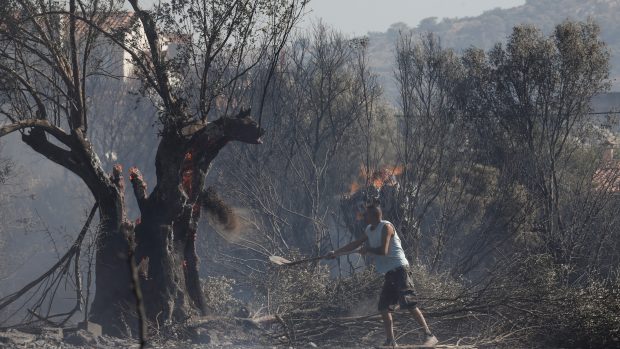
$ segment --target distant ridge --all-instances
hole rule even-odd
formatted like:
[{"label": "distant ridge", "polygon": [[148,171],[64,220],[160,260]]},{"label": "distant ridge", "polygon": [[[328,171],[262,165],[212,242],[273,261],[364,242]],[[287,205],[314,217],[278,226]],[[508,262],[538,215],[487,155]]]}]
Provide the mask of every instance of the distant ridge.
[{"label": "distant ridge", "polygon": [[591,19],[597,22],[601,28],[601,38],[607,43],[611,56],[611,68],[610,77],[613,91],[620,91],[620,0],[528,0],[526,4],[508,9],[495,9],[488,11],[477,17],[453,18],[447,18],[440,20],[436,18],[427,18],[421,21],[417,27],[412,28],[403,23],[395,23],[384,33],[372,32],[368,34],[370,40],[369,53],[371,64],[380,75],[388,95],[394,96],[395,90],[393,79],[394,45],[400,31],[412,30],[421,33],[430,31],[440,35],[443,47],[451,47],[459,51],[472,46],[488,49],[498,42],[504,42],[514,26],[522,23],[535,25],[549,35],[556,24],[568,19],[573,20],[585,21]]}]

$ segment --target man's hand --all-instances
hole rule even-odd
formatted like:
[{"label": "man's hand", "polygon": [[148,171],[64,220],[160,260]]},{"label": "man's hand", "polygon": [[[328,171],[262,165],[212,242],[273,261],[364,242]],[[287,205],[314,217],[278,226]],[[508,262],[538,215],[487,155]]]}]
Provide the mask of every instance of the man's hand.
[{"label": "man's hand", "polygon": [[359,254],[362,255],[367,255],[369,252],[368,246],[364,245],[364,247],[363,245],[361,249],[360,247]]},{"label": "man's hand", "polygon": [[353,241],[342,247],[341,247],[335,251],[330,251],[326,254],[325,254],[323,258],[330,259],[334,259],[338,256],[345,254],[348,252],[352,251],[363,244],[367,240],[367,236],[364,234],[362,237],[354,241]]}]

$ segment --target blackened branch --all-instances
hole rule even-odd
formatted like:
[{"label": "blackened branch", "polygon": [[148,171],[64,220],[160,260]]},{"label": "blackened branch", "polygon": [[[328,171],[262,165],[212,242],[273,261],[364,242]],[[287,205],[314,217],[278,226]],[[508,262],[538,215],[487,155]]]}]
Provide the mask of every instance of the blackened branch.
[{"label": "blackened branch", "polygon": [[[45,285],[42,291],[39,292],[41,296],[35,304],[41,304],[44,298],[48,296],[50,290],[59,284],[63,283],[63,280],[68,274],[72,260],[76,259],[75,263],[79,263],[79,252],[85,236],[88,231],[93,218],[98,208],[98,204],[95,203],[91,210],[85,223],[72,246],[58,262],[54,264],[51,268],[39,277],[26,285],[21,289],[0,299],[0,311],[19,299],[37,286]],[[76,296],[77,298],[75,307],[70,311],[66,313],[49,316],[46,317],[47,319],[59,316],[66,316],[65,320],[60,323],[63,324],[77,311],[81,309],[81,292],[82,294],[81,284],[76,282]],[[31,314],[36,314],[36,308],[31,310]]]},{"label": "blackened branch", "polygon": [[147,199],[147,184],[142,175],[139,169],[135,167],[131,167],[129,170],[130,181],[132,184],[133,190],[139,207],[142,212]]}]

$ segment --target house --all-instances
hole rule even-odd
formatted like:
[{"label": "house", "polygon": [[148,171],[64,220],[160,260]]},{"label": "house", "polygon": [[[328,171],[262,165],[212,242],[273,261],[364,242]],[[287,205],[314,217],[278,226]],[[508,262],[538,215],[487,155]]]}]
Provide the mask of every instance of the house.
[{"label": "house", "polygon": [[[76,31],[78,41],[83,42],[88,37],[87,33],[92,33],[96,34],[96,39],[93,45],[91,56],[91,60],[95,68],[99,70],[105,75],[127,81],[136,77],[136,68],[129,53],[118,44],[119,43],[125,46],[138,51],[144,51],[148,50],[148,43],[141,23],[135,13],[130,11],[118,11],[106,15],[105,18],[97,22],[98,27],[105,32],[112,34],[114,40],[100,34],[86,23],[82,21],[78,21]],[[65,17],[63,27],[68,29],[67,19]],[[115,39],[118,43],[114,43]]]},{"label": "house", "polygon": [[595,188],[615,193],[620,193],[620,160],[614,158],[614,151],[618,144],[615,138],[609,138],[605,140],[601,144],[603,150],[601,164],[594,174],[593,181]]},{"label": "house", "polygon": [[[137,15],[132,11],[118,11],[101,15],[99,20],[96,15],[91,20],[96,23],[99,30],[92,27],[84,21],[76,20],[76,40],[81,53],[83,53],[87,38],[95,38],[90,47],[89,69],[100,74],[128,81],[135,77],[137,72],[131,56],[119,43],[138,52],[147,52],[149,48],[143,27]],[[17,13],[11,16],[0,19],[0,38],[5,34],[11,35],[12,27],[20,27],[31,33],[30,35],[38,36],[38,31],[33,28],[34,21],[47,31],[52,38],[61,39],[63,45],[69,45],[69,15],[53,15],[45,17],[40,16],[30,20],[23,13]],[[187,35],[168,33],[160,33],[161,50],[164,57],[171,58],[177,54],[181,45],[189,40]],[[112,35],[113,39],[106,35],[102,35],[100,30]]]}]

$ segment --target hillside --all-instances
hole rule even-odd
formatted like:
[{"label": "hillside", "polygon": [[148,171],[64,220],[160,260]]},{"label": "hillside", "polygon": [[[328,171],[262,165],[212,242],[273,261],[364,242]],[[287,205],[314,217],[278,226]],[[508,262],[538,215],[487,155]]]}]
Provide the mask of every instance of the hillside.
[{"label": "hillside", "polygon": [[600,25],[602,39],[608,44],[611,55],[611,78],[613,82],[612,90],[620,91],[620,23],[616,20],[620,12],[620,1],[614,0],[528,0],[524,5],[508,9],[496,9],[488,11],[477,17],[453,18],[440,19],[434,18],[423,19],[417,27],[412,28],[402,23],[393,24],[385,33],[369,33],[371,63],[381,76],[388,94],[395,97],[392,79],[393,74],[394,44],[400,32],[411,30],[421,33],[430,31],[438,34],[441,38],[444,46],[460,50],[473,46],[489,49],[495,43],[504,41],[515,25],[523,23],[535,25],[540,28],[546,33],[550,33],[556,24],[568,19],[581,21],[592,19]]}]

